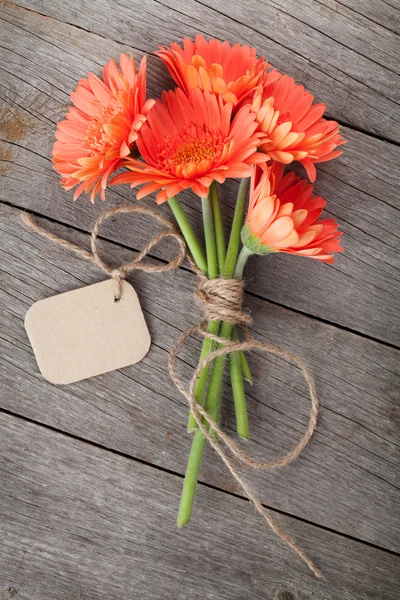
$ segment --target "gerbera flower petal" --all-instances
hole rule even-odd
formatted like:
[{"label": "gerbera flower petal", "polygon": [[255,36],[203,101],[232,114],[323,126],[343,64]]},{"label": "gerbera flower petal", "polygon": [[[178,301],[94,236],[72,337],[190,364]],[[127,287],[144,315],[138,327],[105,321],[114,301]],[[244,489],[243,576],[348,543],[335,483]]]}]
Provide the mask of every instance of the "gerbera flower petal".
[{"label": "gerbera flower petal", "polygon": [[212,92],[220,97],[224,103],[232,102],[235,107],[239,105],[253,93],[269,65],[262,59],[257,59],[255,49],[237,44],[232,46],[226,41],[222,43],[215,39],[208,41],[201,35],[197,35],[194,41],[187,38],[183,39],[183,47],[173,42],[169,48],[161,47],[156,54],[161,58],[175,81],[186,93],[197,88]]},{"label": "gerbera flower petal", "polygon": [[134,58],[121,54],[120,61],[121,71],[112,59],[103,69],[103,81],[93,73],[89,73],[87,79],[81,79],[75,91],[71,93],[71,99],[74,105],[69,110],[65,119],[59,123],[53,148],[53,159],[54,167],[62,177],[61,183],[66,190],[78,185],[74,195],[74,200],[84,191],[90,194],[91,202],[99,192],[103,200],[108,178],[121,166],[122,162],[130,153],[139,131],[145,122],[147,113],[154,103],[145,99],[145,60],[142,60],[138,75],[136,72]]},{"label": "gerbera flower petal", "polygon": [[283,252],[311,257],[324,262],[333,263],[332,253],[344,251],[340,244],[341,233],[337,228],[337,224],[334,219],[318,219],[326,201],[319,197],[312,197],[313,186],[305,180],[301,180],[291,172],[284,176],[283,166],[276,162],[269,166],[252,166],[253,172],[251,180],[249,207],[245,226],[242,233],[243,242],[252,251],[262,254],[270,252]]},{"label": "gerbera flower petal", "polygon": [[88,73],[88,80],[90,84],[92,90],[97,99],[102,103],[105,107],[109,105],[113,96],[113,94],[109,88],[93,73]]},{"label": "gerbera flower petal", "polygon": [[243,106],[231,122],[232,104],[225,105],[212,93],[197,88],[186,95],[182,89],[163,93],[162,100],[157,100],[146,121],[140,130],[137,145],[142,157],[143,161],[128,158],[124,163],[130,172],[118,175],[112,180],[112,184],[129,183],[133,186],[145,184],[154,184],[154,188],[148,185],[137,193],[137,197],[141,198],[159,188],[165,188],[157,194],[157,202],[162,202],[184,189],[191,188],[198,196],[205,197],[213,180],[223,183],[226,178],[250,177],[252,173],[251,165],[258,161],[268,161],[268,156],[256,151],[261,134],[255,133],[257,127],[256,118],[249,105]]},{"label": "gerbera flower petal", "polygon": [[313,162],[311,158],[306,158],[301,161],[301,162],[304,167],[309,178],[311,182],[314,182],[316,178],[316,169]]},{"label": "gerbera flower petal", "polygon": [[287,164],[296,159],[302,163],[311,181],[315,180],[316,174],[314,163],[330,160],[338,155],[337,146],[346,142],[341,137],[339,125],[334,121],[328,121],[323,118],[326,108],[323,103],[313,104],[313,96],[300,85],[287,75],[281,75],[276,70],[262,74],[261,82],[253,96],[252,103],[252,110],[256,112],[260,131],[266,135],[260,146],[263,152],[268,153],[273,160]]},{"label": "gerbera flower petal", "polygon": [[291,218],[286,216],[282,217],[278,217],[267,229],[260,238],[261,243],[267,246],[272,246],[287,237],[291,232],[294,228],[294,224]]}]

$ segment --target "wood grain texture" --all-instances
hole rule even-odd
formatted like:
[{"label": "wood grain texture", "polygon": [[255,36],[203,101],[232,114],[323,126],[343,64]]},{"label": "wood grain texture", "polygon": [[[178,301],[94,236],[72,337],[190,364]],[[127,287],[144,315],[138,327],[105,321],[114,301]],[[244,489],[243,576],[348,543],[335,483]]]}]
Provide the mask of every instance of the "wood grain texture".
[{"label": "wood grain texture", "polygon": [[396,584],[400,571],[400,559],[381,551],[278,514],[273,515],[315,559],[325,574],[326,581],[317,581],[282,543],[262,527],[245,501],[199,485],[199,508],[191,529],[177,530],[174,520],[174,506],[178,500],[181,481],[178,477],[58,434],[42,427],[0,413],[0,486],[0,520],[2,568],[0,574],[1,600],[15,597],[21,600],[119,600],[123,598],[137,598],[141,600],[245,600],[271,600],[275,599],[328,600],[397,600]]},{"label": "wood grain texture", "polygon": [[[338,257],[335,267],[329,268],[303,258],[294,262],[291,257],[273,257],[267,260],[252,261],[257,266],[249,269],[249,290],[265,298],[395,345],[399,345],[400,327],[396,298],[399,293],[399,222],[398,199],[400,164],[400,148],[345,127],[344,134],[349,141],[341,158],[320,166],[316,190],[328,200],[329,216],[335,216],[346,235],[344,239],[345,255]],[[106,45],[102,37],[5,3],[2,7],[4,45],[1,136],[4,141],[0,153],[4,177],[0,183],[0,196],[5,200],[88,231],[104,207],[100,201],[93,208],[84,197],[76,203],[59,186],[57,174],[52,170],[50,158],[56,122],[64,115],[69,93],[81,75],[93,68],[97,72],[110,55],[116,56],[128,47],[109,41]],[[124,227],[119,220],[115,227],[108,227],[105,234],[111,239],[135,248],[144,243],[137,222],[129,220]],[[150,93],[159,93],[163,85],[170,84],[160,64],[154,57],[150,57]],[[188,193],[183,198],[195,228],[200,231],[202,221],[199,202]],[[135,192],[122,186],[109,191],[107,204],[131,202]],[[231,220],[236,182],[231,185],[224,187],[224,209],[226,222]],[[19,41],[18,52],[15,48],[16,37]],[[259,276],[254,280],[255,267]]]},{"label": "wood grain texture", "polygon": [[[0,407],[178,473],[184,473],[191,438],[186,432],[186,404],[169,379],[167,368],[168,353],[174,340],[200,317],[193,299],[195,277],[184,270],[158,275],[136,273],[130,280],[138,292],[153,341],[149,354],[137,365],[69,386],[56,387],[42,380],[23,327],[24,314],[33,301],[102,280],[104,276],[98,269],[24,228],[16,211],[4,208],[0,222],[3,251],[1,257],[3,284],[1,302],[4,318],[0,328],[2,389]],[[399,550],[398,521],[399,507],[397,462],[398,458],[398,418],[399,352],[249,296],[245,301],[254,316],[253,334],[261,339],[299,353],[316,376],[322,409],[316,436],[303,456],[285,469],[248,474],[264,501],[272,507],[392,550]],[[259,457],[282,455],[299,439],[307,420],[309,405],[306,387],[298,371],[284,361],[265,357],[255,352],[248,355],[256,383],[248,392],[252,442],[247,445],[248,450]],[[210,449],[200,479],[222,489],[241,493]],[[198,359],[199,343],[193,340],[185,349],[181,370],[182,376],[189,378]],[[117,265],[130,253],[104,241],[103,253]],[[43,220],[44,225],[76,242],[87,244],[87,237]],[[230,391],[227,385],[224,423],[231,433],[234,427]]]},{"label": "wood grain texture", "polygon": [[374,30],[379,31],[381,26],[394,33],[400,34],[400,14],[398,2],[394,0],[389,1],[385,0],[375,0],[374,2],[354,0],[320,0],[321,4],[339,13],[356,22],[364,22],[368,21],[367,27],[373,28]]},{"label": "wood grain texture", "polygon": [[379,31],[366,20],[355,23],[346,16],[314,0],[300,3],[293,0],[256,2],[252,0],[222,4],[216,0],[158,1],[122,0],[116,8],[112,0],[101,0],[93,12],[91,0],[73,0],[65,4],[48,0],[19,0],[16,4],[64,22],[70,23],[109,39],[120,42],[149,53],[159,44],[168,44],[172,37],[177,40],[200,33],[222,39],[253,45],[277,68],[300,80],[320,99],[328,104],[330,116],[347,123],[395,141],[400,142],[400,123],[398,107],[400,100],[398,35],[382,26]]},{"label": "wood grain texture", "polygon": [[[397,0],[239,0],[224,4],[215,0],[71,0],[67,3],[44,0],[0,1],[0,515],[0,600],[111,600],[125,598],[160,600],[340,600],[398,600],[400,522],[398,464],[399,434],[398,401],[399,377],[399,219],[400,135],[399,36],[400,12]],[[328,200],[328,215],[336,217],[345,233],[345,251],[332,268],[284,255],[249,261],[246,304],[254,316],[253,335],[298,353],[316,376],[322,407],[317,431],[307,451],[293,465],[277,471],[246,474],[264,502],[325,573],[327,582],[318,582],[286,547],[264,528],[210,448],[206,452],[192,526],[179,532],[174,522],[191,438],[186,432],[187,406],[169,379],[166,360],[173,340],[200,317],[192,296],[196,278],[185,269],[161,275],[134,274],[130,280],[137,289],[153,339],[150,353],[138,365],[69,386],[55,387],[41,378],[23,326],[24,313],[35,300],[102,280],[98,270],[21,227],[19,211],[26,207],[45,217],[42,224],[83,245],[95,219],[104,211],[104,203],[72,202],[71,195],[62,191],[50,160],[56,122],[65,116],[71,90],[90,69],[98,74],[109,57],[130,51],[137,59],[147,53],[149,96],[174,85],[154,53],[156,46],[199,33],[255,46],[276,68],[289,73],[327,104],[327,115],[340,121],[348,142],[340,159],[320,165],[315,192]],[[286,362],[252,352],[249,357],[256,384],[248,392],[252,441],[245,448],[260,459],[284,454],[299,439],[308,418],[307,389],[298,371]],[[156,230],[148,220],[136,217],[111,222],[102,230],[101,251],[118,264],[146,243]],[[200,340],[191,339],[179,365],[182,376],[189,379],[198,359]],[[189,193],[181,198],[196,230],[201,231],[200,205]],[[135,193],[122,187],[109,190],[107,206],[132,202]],[[237,181],[224,187],[224,220],[231,222]],[[227,384],[222,423],[231,434],[234,427],[230,390]],[[167,259],[175,248],[166,242],[154,250],[154,260]]]}]

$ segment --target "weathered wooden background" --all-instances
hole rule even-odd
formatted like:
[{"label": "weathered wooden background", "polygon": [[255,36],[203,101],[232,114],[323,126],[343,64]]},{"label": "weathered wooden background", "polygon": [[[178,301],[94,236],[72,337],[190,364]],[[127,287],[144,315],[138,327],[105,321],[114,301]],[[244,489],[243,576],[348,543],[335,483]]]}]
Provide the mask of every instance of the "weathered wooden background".
[{"label": "weathered wooden background", "polygon": [[[22,600],[258,600],[398,600],[400,593],[398,458],[399,341],[399,206],[400,126],[399,45],[400,7],[398,0],[230,0],[97,0],[21,0],[0,3],[1,310],[0,475],[0,598]],[[320,166],[316,190],[328,200],[328,213],[336,217],[345,233],[345,252],[332,267],[289,257],[254,259],[249,269],[246,302],[255,317],[253,329],[259,338],[300,353],[315,373],[322,405],[319,427],[307,451],[291,466],[274,472],[248,475],[264,503],[322,569],[327,579],[320,581],[261,523],[211,450],[206,453],[194,516],[190,527],[177,531],[175,519],[190,440],[186,432],[186,404],[168,379],[167,358],[172,341],[199,316],[192,297],[194,277],[186,267],[164,275],[136,274],[130,279],[138,290],[153,339],[151,351],[139,365],[69,386],[55,387],[41,378],[23,327],[24,314],[33,301],[101,280],[101,272],[21,227],[20,212],[28,208],[50,229],[84,245],[95,218],[105,209],[100,201],[93,207],[83,198],[76,203],[60,187],[50,159],[56,122],[65,114],[69,92],[90,69],[98,73],[108,58],[129,50],[136,58],[148,53],[150,95],[172,84],[154,53],[155,46],[198,33],[253,45],[276,67],[293,75],[328,105],[328,116],[339,121],[349,142],[340,158]],[[257,382],[249,392],[252,439],[247,448],[260,457],[284,453],[301,434],[307,418],[307,394],[301,377],[288,363],[254,354],[249,358]],[[152,224],[133,218],[108,224],[102,232],[104,252],[117,262],[142,246],[153,233]],[[107,206],[133,201],[133,193],[123,187],[109,192]],[[188,377],[196,361],[199,345],[193,340],[181,368]],[[200,226],[199,205],[188,195],[184,200],[194,224]],[[225,218],[232,216],[233,183],[226,196]],[[165,244],[154,252],[154,260],[164,260],[172,248]],[[232,432],[232,411],[229,403],[224,415],[227,429]]]}]

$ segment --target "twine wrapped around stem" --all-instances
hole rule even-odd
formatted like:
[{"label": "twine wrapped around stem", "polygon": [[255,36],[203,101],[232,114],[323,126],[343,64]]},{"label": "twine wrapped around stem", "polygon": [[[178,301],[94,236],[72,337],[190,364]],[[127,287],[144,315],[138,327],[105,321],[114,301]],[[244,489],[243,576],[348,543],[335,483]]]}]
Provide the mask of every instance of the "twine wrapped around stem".
[{"label": "twine wrapped around stem", "polygon": [[195,293],[195,297],[201,305],[204,313],[205,320],[210,321],[222,321],[229,322],[233,324],[245,324],[250,325],[252,321],[251,316],[242,310],[242,302],[244,287],[244,280],[223,278],[209,279],[204,276],[201,272],[197,271],[198,283]]},{"label": "twine wrapped around stem", "polygon": [[[206,317],[198,324],[184,332],[176,342],[170,352],[168,365],[171,378],[181,393],[186,399],[201,432],[216,452],[256,509],[260,513],[274,533],[296,552],[309,567],[316,577],[322,578],[322,573],[290,536],[279,527],[262,505],[260,500],[251,487],[243,478],[233,461],[223,449],[221,444],[209,431],[214,431],[236,461],[255,469],[268,469],[282,467],[290,463],[297,458],[307,445],[312,436],[316,426],[318,411],[318,399],[314,381],[305,364],[298,355],[257,340],[246,334],[246,340],[242,342],[230,341],[209,333],[206,328],[207,320],[211,309],[214,318],[234,323],[251,324],[252,318],[242,310],[243,285],[239,286],[236,279],[219,279],[213,280],[211,300],[204,292],[204,276],[196,270],[200,281],[195,294],[196,298],[200,300]],[[300,369],[308,385],[311,399],[311,408],[307,427],[305,433],[295,447],[283,457],[270,462],[261,462],[254,459],[244,452],[229,435],[224,432],[196,400],[194,390],[197,379],[203,368],[216,359],[235,351],[246,351],[256,349],[281,357],[294,364]],[[184,387],[175,372],[175,364],[180,348],[190,336],[196,333],[224,346],[212,352],[200,362],[191,379],[188,388]],[[236,312],[232,312],[232,305],[236,307]],[[235,300],[230,306],[230,298]]]},{"label": "twine wrapped around stem", "polygon": [[[245,494],[265,520],[274,533],[296,552],[309,567],[316,577],[321,578],[322,574],[295,541],[278,526],[263,506],[257,495],[238,471],[235,461],[255,469],[268,469],[282,467],[293,461],[307,445],[315,429],[318,411],[318,399],[314,381],[305,364],[299,356],[269,344],[258,341],[247,334],[245,341],[230,341],[208,332],[206,326],[209,320],[223,321],[234,324],[250,325],[252,320],[249,314],[242,309],[244,282],[238,279],[220,278],[209,280],[194,264],[188,255],[190,263],[198,278],[198,285],[194,295],[203,308],[204,318],[195,326],[185,331],[175,343],[171,350],[168,363],[169,373],[175,385],[186,399],[201,432],[226,466]],[[285,359],[294,364],[301,370],[309,388],[311,403],[311,407],[308,424],[304,435],[294,448],[283,457],[271,462],[260,462],[247,455],[230,436],[225,433],[196,400],[194,390],[197,379],[203,368],[216,359],[235,351],[244,351],[257,349]],[[91,252],[84,249],[40,227],[30,215],[22,213],[21,217],[25,225],[39,234],[76,253],[83,258],[98,265],[104,272],[116,281],[115,300],[121,299],[121,280],[125,278],[129,272],[139,269],[148,272],[161,272],[178,268],[183,262],[186,251],[185,242],[176,231],[171,221],[150,209],[138,206],[128,205],[113,208],[107,211],[96,221],[91,234]],[[142,251],[131,261],[125,263],[118,268],[113,268],[100,257],[97,250],[96,241],[101,224],[107,219],[116,214],[133,212],[149,215],[165,226],[165,230],[156,235]],[[187,389],[176,375],[175,366],[179,350],[188,338],[195,333],[211,339],[222,347],[212,352],[198,364]],[[143,259],[160,240],[168,236],[172,237],[179,243],[179,250],[176,258],[163,265],[153,265],[143,262]],[[210,431],[214,431],[219,439],[214,438]]]}]

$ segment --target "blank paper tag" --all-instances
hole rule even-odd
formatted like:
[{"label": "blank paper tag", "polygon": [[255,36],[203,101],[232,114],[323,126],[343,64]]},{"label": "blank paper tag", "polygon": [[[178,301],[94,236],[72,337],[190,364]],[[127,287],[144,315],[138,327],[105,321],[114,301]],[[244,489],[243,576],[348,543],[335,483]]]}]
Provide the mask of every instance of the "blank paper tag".
[{"label": "blank paper tag", "polygon": [[142,359],[150,348],[150,337],[136,292],[128,282],[122,280],[122,296],[119,302],[114,301],[115,281],[109,280],[58,295],[36,302],[28,311],[25,318],[25,327],[43,377],[54,384],[67,384],[134,364]]}]

